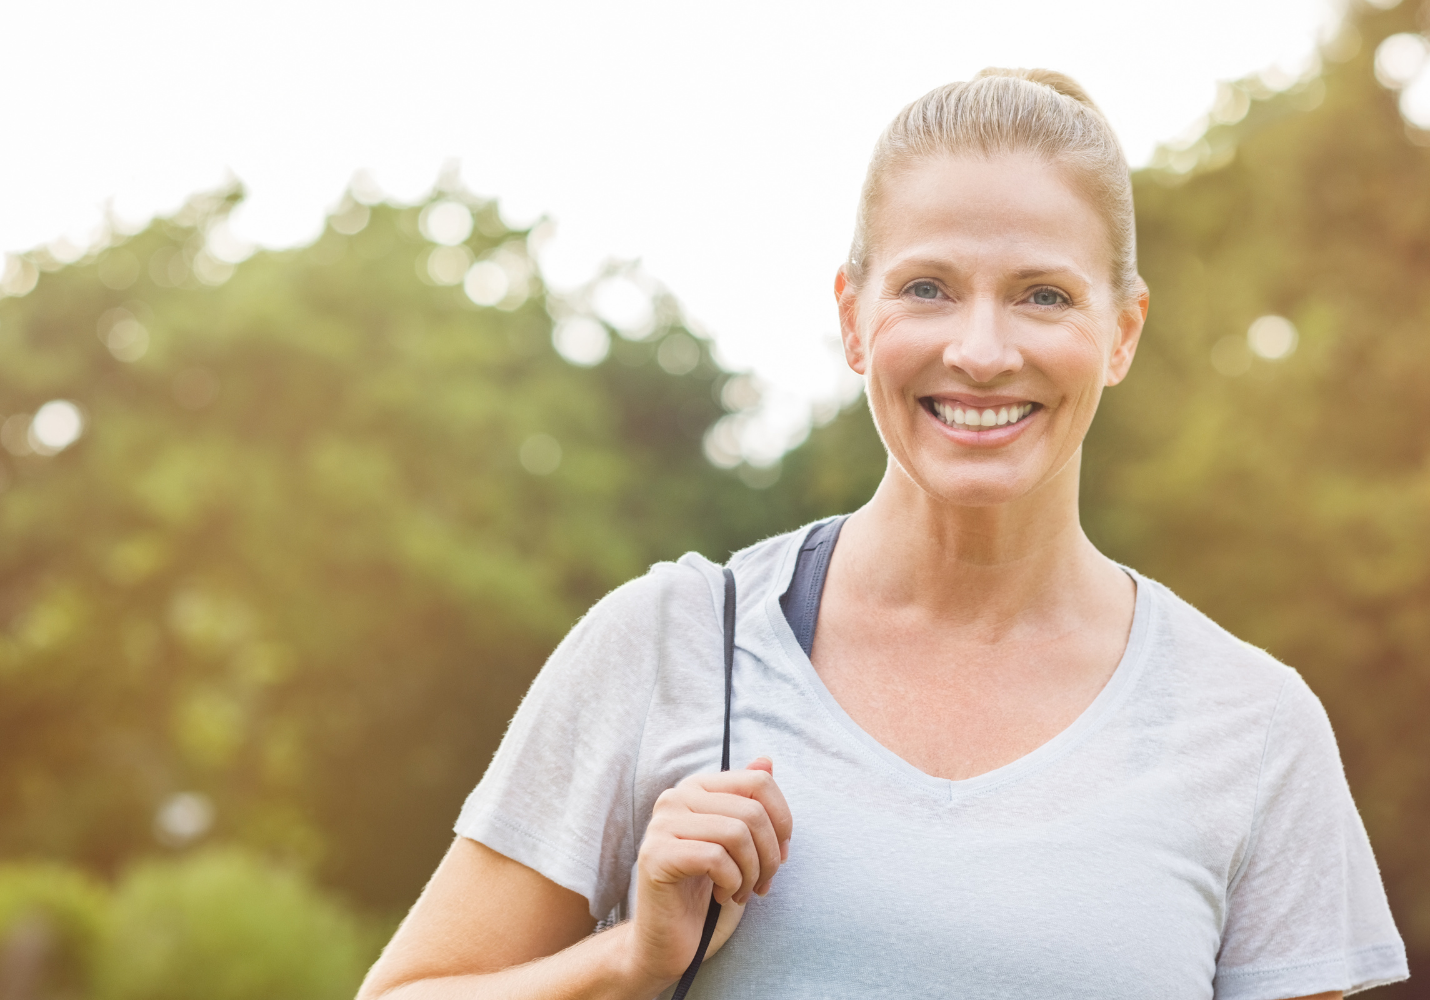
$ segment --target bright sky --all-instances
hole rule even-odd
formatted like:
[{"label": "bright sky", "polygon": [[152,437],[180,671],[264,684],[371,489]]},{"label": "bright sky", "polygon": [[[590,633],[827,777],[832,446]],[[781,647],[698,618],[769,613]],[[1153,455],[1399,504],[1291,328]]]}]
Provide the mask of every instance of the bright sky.
[{"label": "bright sky", "polygon": [[244,0],[43,3],[0,0],[0,89],[5,155],[0,158],[0,250],[21,251],[63,236],[86,242],[107,203],[132,223],[176,209],[190,193],[238,176],[251,191],[233,229],[264,246],[293,245],[313,238],[356,170],[366,168],[393,200],[416,200],[428,192],[444,163],[456,159],[471,190],[499,197],[508,221],[523,225],[546,212],[558,227],[541,263],[554,286],[575,285],[607,258],[632,258],[674,292],[730,365],[754,369],[795,421],[805,402],[839,392],[841,366],[828,346],[836,331],[831,278],[845,251],[866,157],[881,127],[904,104],[936,85],[967,77],[984,65],[1049,66],[1077,77],[1107,111],[1135,164],[1145,161],[1156,143],[1185,132],[1212,104],[1216,83],[1274,66],[1299,74],[1336,17],[1330,0],[995,0],[670,3],[635,0],[527,2]]}]

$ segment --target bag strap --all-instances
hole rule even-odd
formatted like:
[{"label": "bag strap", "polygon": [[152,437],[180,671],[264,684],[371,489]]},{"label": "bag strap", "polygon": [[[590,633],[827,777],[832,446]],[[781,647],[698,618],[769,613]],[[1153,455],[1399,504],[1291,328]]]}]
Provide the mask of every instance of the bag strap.
[{"label": "bag strap", "polygon": [[[725,567],[723,572],[725,584],[723,627],[724,663],[724,718],[721,772],[730,770],[730,733],[733,674],[736,600],[736,587],[734,575],[729,567]],[[703,961],[713,936],[722,907],[714,898],[712,894],[698,948],[692,961],[681,977],[670,1000],[682,1000],[690,988]]]}]

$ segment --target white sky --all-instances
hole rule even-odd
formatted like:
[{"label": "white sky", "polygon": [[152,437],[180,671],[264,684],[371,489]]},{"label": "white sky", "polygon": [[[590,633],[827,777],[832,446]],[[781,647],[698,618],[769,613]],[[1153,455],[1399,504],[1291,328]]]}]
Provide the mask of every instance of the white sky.
[{"label": "white sky", "polygon": [[97,224],[105,201],[133,222],[177,208],[189,194],[237,175],[251,192],[233,228],[266,246],[311,240],[355,171],[365,167],[395,200],[416,200],[430,188],[444,162],[456,159],[471,190],[501,197],[505,216],[520,224],[548,212],[558,229],[542,263],[557,286],[585,279],[606,257],[639,258],[718,342],[727,364],[751,368],[794,404],[836,392],[840,367],[827,346],[836,329],[830,283],[845,250],[866,156],[883,124],[904,104],[935,86],[990,65],[1047,65],[1077,77],[1107,111],[1136,165],[1158,142],[1183,132],[1210,107],[1217,83],[1275,65],[1298,73],[1335,17],[1332,0],[942,0],[681,3],[634,0],[567,2],[212,0],[44,3],[0,0],[0,250],[21,251],[64,235],[82,243]]}]

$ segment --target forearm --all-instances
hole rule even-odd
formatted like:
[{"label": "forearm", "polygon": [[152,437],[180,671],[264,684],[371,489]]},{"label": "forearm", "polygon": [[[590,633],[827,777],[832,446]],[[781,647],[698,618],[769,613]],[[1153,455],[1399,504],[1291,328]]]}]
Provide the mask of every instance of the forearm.
[{"label": "forearm", "polygon": [[591,936],[553,955],[492,973],[425,978],[392,985],[382,985],[381,960],[365,984],[357,1000],[551,1000],[652,1000],[671,983],[654,980],[632,963],[628,940],[632,925],[625,924]]}]

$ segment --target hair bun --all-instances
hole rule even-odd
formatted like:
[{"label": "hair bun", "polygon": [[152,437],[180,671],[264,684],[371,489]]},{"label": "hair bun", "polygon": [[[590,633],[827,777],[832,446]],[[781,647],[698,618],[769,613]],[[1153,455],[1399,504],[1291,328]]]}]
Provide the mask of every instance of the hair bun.
[{"label": "hair bun", "polygon": [[1008,77],[1025,80],[1048,87],[1058,93],[1073,99],[1086,106],[1101,113],[1101,111],[1080,84],[1065,74],[1047,69],[1000,68],[990,67],[982,70],[975,75],[974,79],[989,77]]}]

